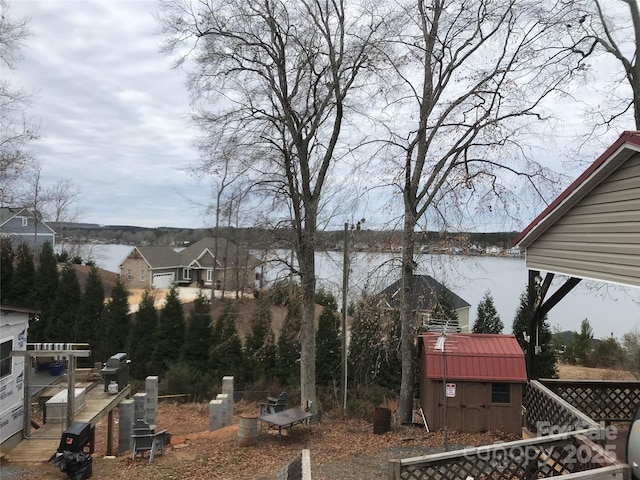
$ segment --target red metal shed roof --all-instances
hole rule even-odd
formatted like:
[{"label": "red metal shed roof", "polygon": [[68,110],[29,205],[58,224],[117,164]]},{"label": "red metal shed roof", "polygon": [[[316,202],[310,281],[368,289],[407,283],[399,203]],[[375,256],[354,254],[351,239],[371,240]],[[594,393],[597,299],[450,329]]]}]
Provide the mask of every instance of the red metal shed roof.
[{"label": "red metal shed roof", "polygon": [[446,380],[469,380],[511,382],[527,382],[527,374],[524,354],[514,335],[479,334],[450,334],[446,335],[444,354],[440,349],[436,349],[436,343],[441,334],[435,333],[425,333],[420,336],[423,343],[426,366],[426,377],[430,379],[443,379],[443,358],[446,362]]}]

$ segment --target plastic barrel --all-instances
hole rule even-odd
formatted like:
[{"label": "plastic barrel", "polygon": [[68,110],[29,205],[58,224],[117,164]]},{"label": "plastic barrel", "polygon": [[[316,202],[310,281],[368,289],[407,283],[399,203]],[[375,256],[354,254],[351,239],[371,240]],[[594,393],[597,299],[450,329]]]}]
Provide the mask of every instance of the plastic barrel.
[{"label": "plastic barrel", "polygon": [[390,431],[391,421],[391,413],[390,409],[386,408],[379,407],[375,409],[374,416],[374,434],[383,434]]},{"label": "plastic barrel", "polygon": [[57,362],[50,364],[49,369],[51,377],[52,376],[58,376],[62,374],[63,368],[63,364],[58,362]]},{"label": "plastic barrel", "polygon": [[257,441],[258,433],[258,416],[241,416],[239,420],[238,433],[238,445],[243,447],[256,445]]}]

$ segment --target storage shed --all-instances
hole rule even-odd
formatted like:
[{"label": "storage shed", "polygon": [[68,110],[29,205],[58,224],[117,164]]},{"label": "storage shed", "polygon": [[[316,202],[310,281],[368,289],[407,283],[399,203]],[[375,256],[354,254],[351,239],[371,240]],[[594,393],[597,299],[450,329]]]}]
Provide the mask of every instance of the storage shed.
[{"label": "storage shed", "polygon": [[449,334],[445,336],[437,333],[428,332],[420,335],[420,402],[430,430],[444,429],[445,409],[446,405],[446,426],[449,431],[474,433],[496,430],[519,434],[522,426],[521,412],[523,392],[527,377],[524,353],[513,335],[489,334]]}]

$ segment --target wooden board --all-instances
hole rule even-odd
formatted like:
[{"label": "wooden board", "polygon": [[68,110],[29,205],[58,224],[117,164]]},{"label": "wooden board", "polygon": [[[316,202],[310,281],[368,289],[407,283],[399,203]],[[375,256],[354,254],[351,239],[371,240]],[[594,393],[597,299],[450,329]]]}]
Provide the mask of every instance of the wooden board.
[{"label": "wooden board", "polygon": [[[66,429],[66,423],[47,423],[37,430],[32,430],[29,438],[25,439],[5,455],[4,460],[9,463],[44,463],[53,458],[59,445],[62,434]],[[92,388],[85,399],[85,408],[76,414],[74,421],[89,422],[93,428],[102,418],[119,405],[121,401],[129,396],[132,388],[128,386],[116,395],[111,395],[99,388]]]}]

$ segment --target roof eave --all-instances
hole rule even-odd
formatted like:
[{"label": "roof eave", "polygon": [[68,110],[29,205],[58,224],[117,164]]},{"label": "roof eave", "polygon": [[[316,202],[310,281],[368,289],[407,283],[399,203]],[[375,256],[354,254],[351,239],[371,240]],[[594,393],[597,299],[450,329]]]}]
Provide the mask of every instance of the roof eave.
[{"label": "roof eave", "polygon": [[601,180],[602,175],[608,176],[611,172],[606,168],[612,164],[620,164],[628,159],[632,155],[640,151],[640,132],[628,131],[622,134],[617,141],[613,144],[594,162],[516,237],[513,244],[518,247],[527,247],[554,223],[570,208],[587,195]]}]

